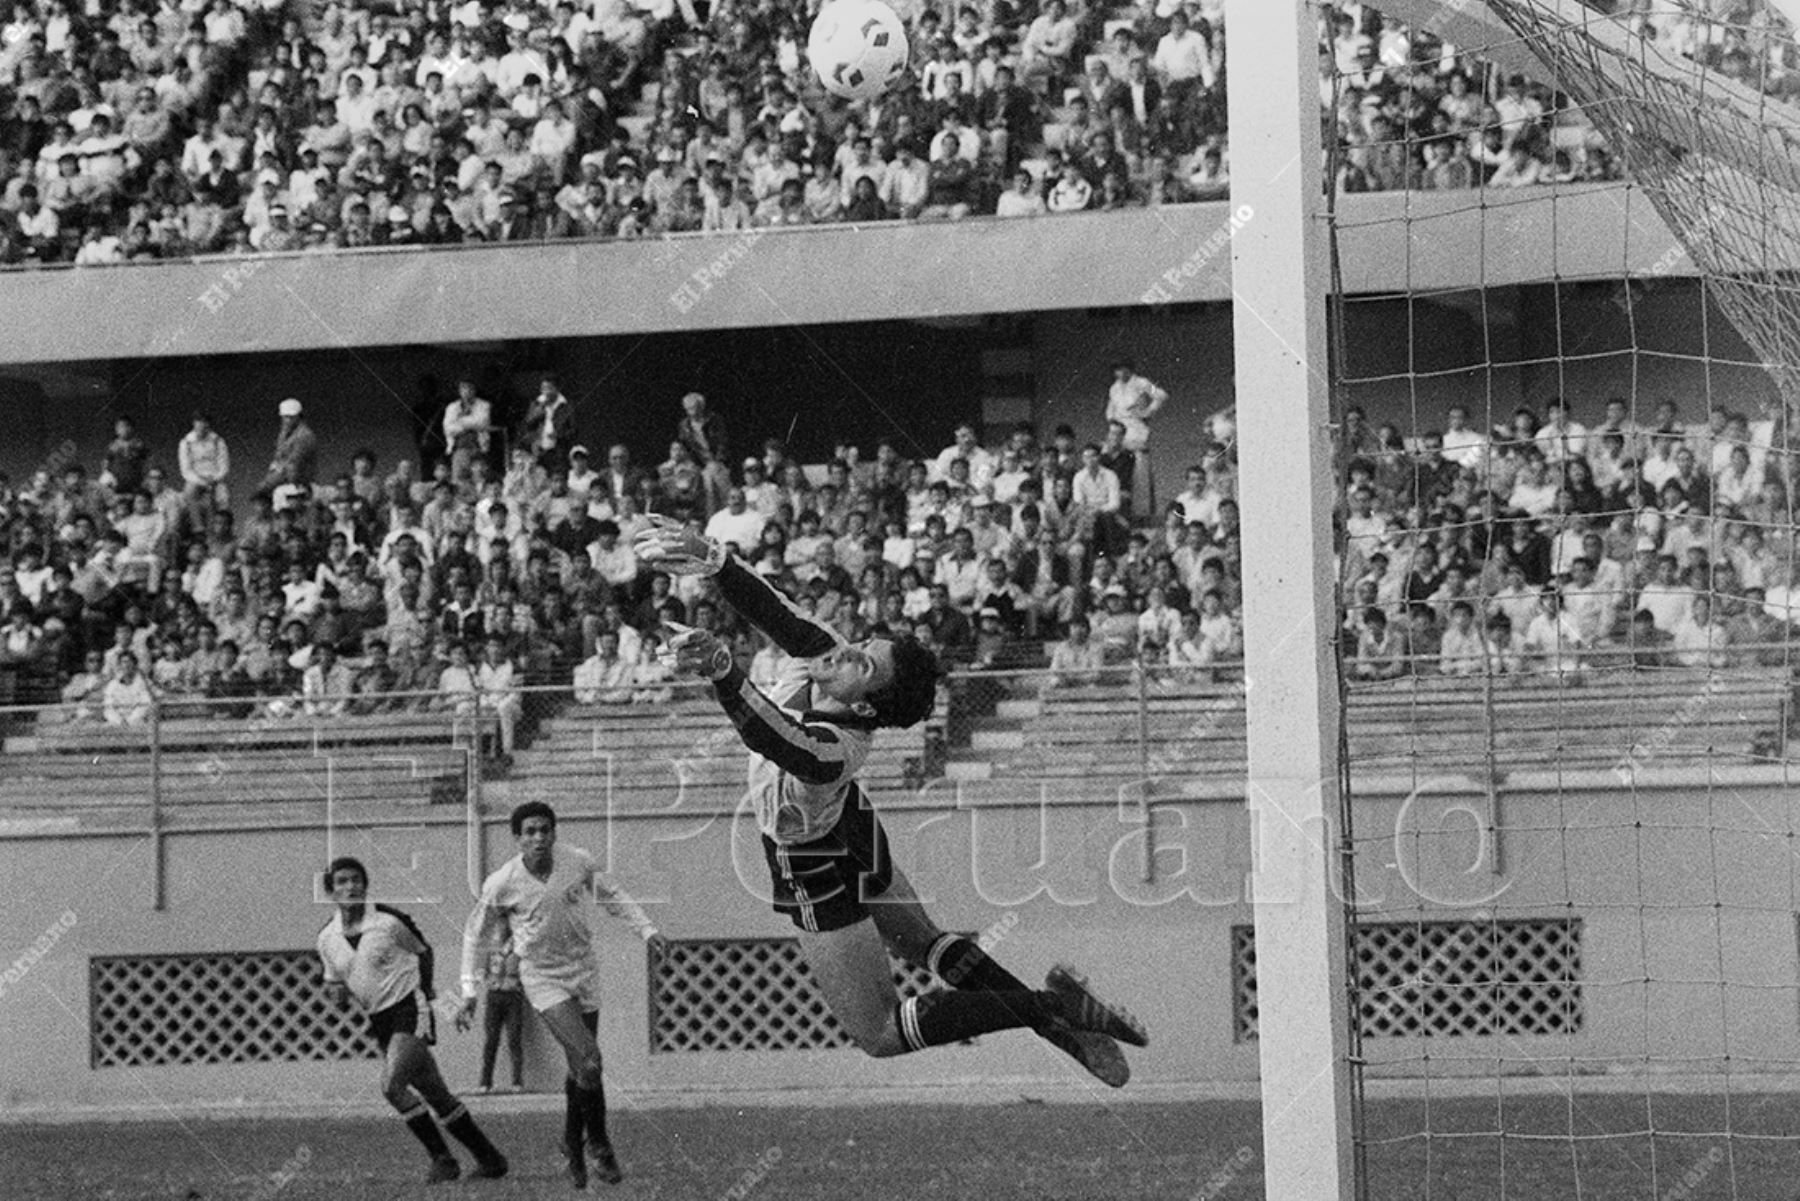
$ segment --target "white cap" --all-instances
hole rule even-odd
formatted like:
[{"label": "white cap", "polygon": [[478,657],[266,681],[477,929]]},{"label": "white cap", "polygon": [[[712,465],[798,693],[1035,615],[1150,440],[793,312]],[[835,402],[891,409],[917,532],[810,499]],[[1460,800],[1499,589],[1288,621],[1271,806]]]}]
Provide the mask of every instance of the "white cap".
[{"label": "white cap", "polygon": [[302,411],[302,405],[298,399],[290,397],[281,401],[278,407],[278,414],[282,417],[298,417]]}]

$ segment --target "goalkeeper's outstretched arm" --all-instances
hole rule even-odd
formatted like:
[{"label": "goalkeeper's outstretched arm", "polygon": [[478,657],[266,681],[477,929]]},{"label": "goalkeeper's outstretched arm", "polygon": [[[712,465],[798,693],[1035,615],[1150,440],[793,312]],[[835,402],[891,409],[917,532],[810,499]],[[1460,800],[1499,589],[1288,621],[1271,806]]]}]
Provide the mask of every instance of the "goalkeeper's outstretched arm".
[{"label": "goalkeeper's outstretched arm", "polygon": [[715,577],[722,596],[740,615],[767,634],[784,653],[796,658],[816,658],[833,650],[842,639],[835,631],[796,608],[775,588],[735,559],[727,558]]},{"label": "goalkeeper's outstretched arm", "polygon": [[763,579],[730,556],[720,544],[665,518],[652,518],[653,524],[635,536],[634,547],[641,561],[673,574],[712,574],[724,599],[744,618],[768,635],[783,652],[796,658],[812,659],[830,652],[842,641],[837,632],[806,615]]}]

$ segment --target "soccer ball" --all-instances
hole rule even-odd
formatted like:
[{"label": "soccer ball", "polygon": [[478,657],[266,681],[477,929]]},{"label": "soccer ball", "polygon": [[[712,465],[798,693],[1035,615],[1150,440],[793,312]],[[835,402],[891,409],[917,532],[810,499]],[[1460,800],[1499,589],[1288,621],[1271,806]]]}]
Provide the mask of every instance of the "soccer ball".
[{"label": "soccer ball", "polygon": [[856,101],[878,96],[905,68],[908,58],[908,42],[903,24],[892,8],[878,0],[831,0],[822,8],[811,29],[807,47],[808,57],[827,92]]}]

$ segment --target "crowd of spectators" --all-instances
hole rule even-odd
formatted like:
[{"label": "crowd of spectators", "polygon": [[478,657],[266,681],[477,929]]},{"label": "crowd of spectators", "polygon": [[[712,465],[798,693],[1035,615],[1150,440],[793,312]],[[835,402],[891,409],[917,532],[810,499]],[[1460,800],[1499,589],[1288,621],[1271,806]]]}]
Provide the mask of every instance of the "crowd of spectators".
[{"label": "crowd of spectators", "polygon": [[[1143,676],[1153,684],[1240,679],[1242,584],[1234,426],[1229,412],[1186,434],[1204,449],[1173,497],[1153,503],[1132,415],[1156,408],[1119,405],[1102,442],[1082,445],[1069,427],[996,430],[987,445],[968,424],[935,454],[883,440],[870,457],[846,441],[824,465],[800,465],[775,438],[735,455],[725,424],[698,393],[683,397],[661,462],[640,462],[627,445],[583,446],[573,403],[547,375],[516,425],[466,380],[441,414],[442,454],[385,467],[365,448],[336,476],[321,472],[322,449],[297,398],[280,402],[270,461],[246,471],[203,412],[174,448],[149,448],[123,417],[98,469],[62,460],[0,490],[0,521],[10,553],[0,568],[0,701],[60,702],[67,718],[129,725],[195,713],[276,720],[427,709],[492,718],[507,752],[556,697],[593,705],[667,702],[676,688],[658,651],[668,621],[723,633],[756,680],[778,675],[780,652],[740,625],[706,578],[656,575],[635,560],[631,538],[652,513],[673,517],[726,543],[800,607],[851,637],[913,634],[955,669],[1049,668],[1023,687],[1061,688]],[[1560,400],[1489,429],[1453,406],[1443,427],[1409,441],[1351,408],[1336,429],[1344,658],[1352,678],[1540,674],[1573,679],[1596,667],[1789,665],[1800,557],[1789,494],[1793,457],[1777,414],[1714,409],[1696,426],[1666,401],[1643,423],[1616,397],[1585,427]],[[1164,395],[1120,363],[1115,393]]]},{"label": "crowd of spectators", "polygon": [[[443,451],[423,473],[411,458],[385,468],[369,450],[352,450],[347,472],[323,474],[321,448],[298,398],[282,401],[269,466],[248,471],[203,413],[176,447],[148,447],[124,417],[98,471],[67,460],[0,488],[0,513],[10,553],[0,569],[0,684],[14,703],[60,700],[65,717],[127,725],[198,714],[276,720],[424,709],[493,717],[507,752],[553,699],[613,705],[668,701],[674,683],[657,653],[667,621],[723,632],[756,679],[773,678],[780,653],[741,626],[706,578],[654,575],[635,559],[631,538],[652,513],[673,517],[726,542],[801,607],[854,639],[881,632],[916,635],[951,665],[985,670],[1042,663],[1045,643],[1060,681],[1093,681],[1111,665],[1146,661],[1161,675],[1211,677],[1238,658],[1239,544],[1229,424],[1160,521],[1150,515],[1126,423],[1156,407],[1122,404],[1102,443],[1082,445],[1065,425],[1042,441],[1030,425],[1000,432],[989,446],[966,424],[939,453],[880,442],[871,458],[848,442],[823,466],[803,467],[773,438],[734,456],[725,424],[698,393],[683,397],[662,461],[641,463],[626,445],[579,445],[573,404],[549,376],[514,427],[496,421],[499,406],[465,380],[442,414]],[[1121,365],[1115,392],[1162,394]]]},{"label": "crowd of spectators", "polygon": [[1504,425],[1487,428],[1460,406],[1449,409],[1445,426],[1408,443],[1391,424],[1372,429],[1353,408],[1339,430],[1338,455],[1345,482],[1340,527],[1346,668],[1356,678],[1378,680],[1418,674],[1465,676],[1543,673],[1570,680],[1596,668],[1791,666],[1793,624],[1800,619],[1800,550],[1791,502],[1795,460],[1779,409],[1754,415],[1714,406],[1703,422],[1688,424],[1673,401],[1664,401],[1641,423],[1623,398],[1612,398],[1585,424],[1559,399],[1540,412],[1521,406]]},{"label": "crowd of spectators", "polygon": [[1800,94],[1800,47],[1794,28],[1768,0],[1583,0],[1625,21],[1633,32],[1654,42],[1662,51],[1686,57],[1741,84],[1792,103]]},{"label": "crowd of spectators", "polygon": [[[1031,215],[1221,198],[1229,188],[1223,0],[1170,0],[1114,11],[1082,0],[999,0],[948,7],[901,0],[914,51],[904,80],[874,101],[852,105],[825,95],[805,59],[806,6],[797,0],[710,3],[703,18],[691,0],[423,3],[392,12],[348,5],[233,4],[233,0],[7,0],[0,20],[0,263],[105,263],[203,254],[572,237],[631,237],[827,222]],[[1335,121],[1346,190],[1502,186],[1606,174],[1611,162],[1568,104],[1355,3],[1321,21],[1322,104]]]},{"label": "crowd of spectators", "polygon": [[1537,85],[1521,75],[1504,76],[1457,52],[1456,47],[1365,10],[1347,6],[1329,18],[1329,36],[1322,46],[1321,98],[1327,113],[1327,139],[1337,190],[1344,192],[1502,188],[1614,178],[1619,166],[1589,121],[1565,94]]}]

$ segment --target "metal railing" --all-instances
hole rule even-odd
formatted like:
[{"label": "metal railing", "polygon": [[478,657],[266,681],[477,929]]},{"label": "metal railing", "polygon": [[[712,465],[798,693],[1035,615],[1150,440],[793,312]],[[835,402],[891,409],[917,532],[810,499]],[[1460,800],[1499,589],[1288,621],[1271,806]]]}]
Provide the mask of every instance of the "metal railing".
[{"label": "metal railing", "polygon": [[[162,906],[164,838],[188,829],[337,819],[378,824],[433,811],[479,830],[497,812],[528,798],[620,815],[732,812],[744,798],[745,749],[704,682],[637,677],[519,688],[502,693],[421,691],[341,696],[161,697],[108,710],[103,700],[0,708],[0,827],[13,834],[81,829],[148,834],[155,845],[154,905]],[[1788,752],[1796,675],[1788,666],[1631,669],[1616,659],[1582,673],[1456,676],[1423,674],[1347,684],[1345,718],[1351,763],[1372,775],[1428,773],[1497,780],[1500,766],[1530,764],[1614,774],[1623,785],[1645,768],[1783,762]],[[1155,801],[1239,792],[1246,769],[1246,695],[1254,687],[1233,663],[1192,670],[1128,661],[1078,673],[1037,668],[948,672],[932,719],[907,731],[879,730],[861,778],[876,794],[915,791],[938,777],[993,781],[997,798],[1059,783],[1072,796],[1135,798],[1148,830]]]},{"label": "metal railing", "polygon": [[[200,805],[213,802],[462,800],[496,778],[579,774],[574,765],[612,759],[622,777],[718,778],[741,767],[742,744],[718,711],[705,681],[622,677],[607,682],[520,686],[505,693],[419,691],[317,696],[162,697],[110,707],[101,699],[0,709],[0,810]],[[1479,725],[1499,738],[1529,727],[1519,715],[1553,708],[1565,729],[1618,728],[1619,717],[1636,708],[1637,724],[1658,724],[1682,697],[1730,694],[1750,698],[1750,706],[1692,718],[1766,724],[1772,752],[1785,753],[1794,671],[1770,662],[1788,649],[1772,644],[1726,648],[1721,666],[1633,667],[1630,648],[1610,648],[1584,657],[1575,673],[1547,663],[1519,673],[1439,674],[1435,656],[1395,657],[1402,670],[1395,678],[1346,680],[1352,731],[1379,724],[1422,741]],[[950,670],[937,713],[921,731],[881,731],[877,748],[890,753],[875,774],[890,786],[915,786],[940,773],[944,756],[966,755],[978,735],[1019,729],[1078,746],[1084,732],[1047,720],[1064,711],[1127,719],[1113,742],[1150,775],[1165,744],[1198,735],[1168,715],[1205,714],[1202,733],[1240,738],[1249,682],[1236,662],[1189,669],[1130,660],[1077,671],[1040,667]],[[464,784],[445,783],[452,757],[463,763]]]},{"label": "metal railing", "polygon": [[[1794,716],[1795,671],[1780,660],[1787,648],[1772,644],[1727,648],[1720,666],[1634,666],[1629,648],[1606,648],[1572,664],[1533,664],[1518,673],[1438,674],[1436,656],[1399,656],[1402,672],[1390,679],[1347,679],[1345,717],[1352,765],[1377,770],[1450,767],[1470,776],[1494,776],[1504,763],[1539,762],[1615,770],[1700,758],[1754,764],[1785,760]],[[970,762],[1020,780],[1067,770],[1089,780],[1174,780],[1191,774],[1243,778],[1248,694],[1254,687],[1235,663],[1188,669],[1132,661],[1076,674],[1041,668],[954,672],[948,679],[949,702],[945,733],[950,762]]]},{"label": "metal railing", "polygon": [[[709,682],[629,674],[609,680],[521,686],[500,692],[407,691],[316,695],[162,696],[109,704],[100,696],[79,702],[0,708],[0,814],[85,814],[157,823],[170,808],[198,811],[209,805],[480,804],[485,787],[505,780],[591,800],[596,779],[627,792],[651,792],[698,782],[743,784],[743,745],[717,705]],[[924,767],[925,733],[879,731],[869,771],[886,786],[918,786]]]},{"label": "metal railing", "polygon": [[154,816],[173,804],[188,805],[402,799],[422,790],[431,799],[461,799],[468,786],[460,783],[443,795],[431,796],[428,774],[468,776],[467,764],[491,754],[494,722],[486,698],[449,699],[427,692],[398,692],[377,696],[156,696],[109,702],[100,697],[74,702],[0,709],[0,808],[16,812],[37,809],[134,809],[145,804]]}]

